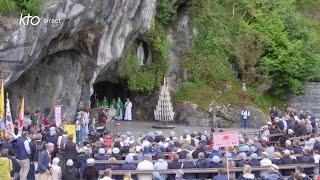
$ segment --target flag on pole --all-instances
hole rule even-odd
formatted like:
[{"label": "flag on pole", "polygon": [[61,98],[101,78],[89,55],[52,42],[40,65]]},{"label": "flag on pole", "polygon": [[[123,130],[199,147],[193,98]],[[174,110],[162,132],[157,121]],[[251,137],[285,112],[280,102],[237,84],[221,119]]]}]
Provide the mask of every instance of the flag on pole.
[{"label": "flag on pole", "polygon": [[0,85],[1,83],[0,88],[0,121],[3,121],[4,117],[4,112],[5,114],[4,107],[4,102],[5,104],[4,99],[4,95],[3,80],[0,80]]},{"label": "flag on pole", "polygon": [[21,101],[20,109],[18,119],[18,128],[19,130],[23,128],[24,124],[24,96]]},{"label": "flag on pole", "polygon": [[14,128],[13,130],[12,116],[11,115],[10,102],[8,98],[8,94],[7,93],[6,106],[6,128],[9,132],[13,132]]}]

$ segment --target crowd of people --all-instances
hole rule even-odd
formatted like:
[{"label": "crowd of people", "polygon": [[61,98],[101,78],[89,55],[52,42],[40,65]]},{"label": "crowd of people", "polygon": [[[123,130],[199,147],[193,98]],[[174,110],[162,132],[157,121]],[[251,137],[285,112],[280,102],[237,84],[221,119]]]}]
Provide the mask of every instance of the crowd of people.
[{"label": "crowd of people", "polygon": [[[227,148],[214,146],[214,134],[220,131],[212,127],[210,131],[192,132],[185,130],[181,135],[173,132],[164,135],[162,131],[138,133],[127,132],[123,134],[117,134],[112,138],[108,129],[98,132],[95,128],[100,118],[90,117],[88,111],[84,110],[82,115],[77,114],[76,121],[83,121],[83,118],[88,118],[88,131],[81,135],[77,136],[77,142],[73,142],[73,137],[66,132],[63,127],[64,122],[58,127],[53,124],[46,125],[44,119],[39,120],[43,123],[38,125],[36,120],[24,127],[21,133],[15,128],[14,133],[4,137],[0,149],[0,179],[41,180],[74,180],[83,179],[87,180],[134,179],[143,180],[202,179],[224,180],[228,179],[247,180],[255,179],[272,180],[288,178],[292,180],[304,180],[312,178],[320,179],[319,175],[320,143],[320,138],[318,134],[317,115],[309,112],[296,112],[290,107],[283,112],[274,107],[270,113],[270,121],[267,125],[262,127],[260,132],[253,135],[244,133],[238,135],[239,145]],[[300,165],[294,169],[281,169],[281,165],[292,165],[295,164],[310,164],[316,166],[304,168]],[[217,168],[217,172],[198,173],[194,171],[190,172],[189,169],[203,169],[205,168]],[[241,167],[243,172],[232,172],[235,167]],[[174,174],[166,173],[160,170],[169,170],[174,169]],[[267,167],[261,171],[254,171],[255,167]],[[135,170],[145,171],[145,173],[129,173]],[[307,136],[302,139],[294,137],[298,136]]]}]

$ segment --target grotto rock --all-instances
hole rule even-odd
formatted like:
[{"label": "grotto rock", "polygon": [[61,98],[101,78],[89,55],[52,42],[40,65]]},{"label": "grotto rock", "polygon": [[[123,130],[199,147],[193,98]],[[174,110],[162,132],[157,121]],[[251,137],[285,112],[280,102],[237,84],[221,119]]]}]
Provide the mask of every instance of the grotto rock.
[{"label": "grotto rock", "polygon": [[[64,104],[63,116],[71,120],[77,108],[90,104],[90,97],[93,92],[92,86],[95,82],[98,75],[105,73],[108,69],[109,64],[112,64],[120,58],[126,43],[134,40],[135,38],[149,29],[155,9],[156,0],[134,0],[130,1],[124,0],[46,0],[44,6],[44,12],[40,15],[41,21],[38,25],[34,26],[30,25],[19,25],[19,17],[12,17],[0,18],[0,68],[5,77],[5,88],[10,94],[12,101],[13,113],[16,114],[20,97],[24,96],[27,111],[42,110],[53,105]],[[61,23],[56,24],[44,23],[45,18],[55,19],[60,17]]]}]

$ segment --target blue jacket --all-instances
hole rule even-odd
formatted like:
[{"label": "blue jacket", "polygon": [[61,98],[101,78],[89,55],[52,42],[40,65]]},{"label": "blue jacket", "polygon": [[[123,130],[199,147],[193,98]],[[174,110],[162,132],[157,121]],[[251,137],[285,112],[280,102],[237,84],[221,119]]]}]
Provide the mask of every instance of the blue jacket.
[{"label": "blue jacket", "polygon": [[218,175],[214,177],[213,180],[228,180],[228,179],[227,175]]},{"label": "blue jacket", "polygon": [[122,165],[121,170],[136,170],[136,164],[132,163],[127,163],[127,161],[124,165],[123,163],[123,167]]},{"label": "blue jacket", "polygon": [[222,155],[220,151],[213,150],[210,154],[208,158],[213,158],[214,156],[218,156],[220,159],[222,156]]},{"label": "blue jacket", "polygon": [[[102,163],[97,163],[96,166],[98,170],[105,170],[106,168],[106,164]],[[99,160],[106,160],[109,158],[107,156],[99,154],[96,159]]]},{"label": "blue jacket", "polygon": [[252,166],[260,166],[260,160],[256,159],[252,159],[250,160],[249,161],[249,165]]},{"label": "blue jacket", "polygon": [[24,143],[26,140],[25,138],[21,137],[20,137],[17,142],[16,144],[17,152],[17,159],[21,160],[28,159],[29,157],[29,156],[25,148]]},{"label": "blue jacket", "polygon": [[[315,161],[314,162],[314,157],[311,155],[304,155],[298,159],[298,162],[301,163],[314,163]],[[314,168],[305,168],[304,171],[304,173],[308,175],[312,175],[314,170]]]},{"label": "blue jacket", "polygon": [[176,160],[172,160],[172,161],[168,163],[168,169],[180,169],[182,164],[182,163]]},{"label": "blue jacket", "polygon": [[272,159],[272,163],[278,165],[282,165],[283,164],[283,160],[281,159]]},{"label": "blue jacket", "polygon": [[[196,168],[196,164],[192,161],[185,161],[182,166],[183,166],[183,169],[194,168]],[[197,179],[196,176],[196,174],[190,173],[185,173],[183,176],[184,179]]]},{"label": "blue jacket", "polygon": [[[197,168],[203,169],[204,168],[210,168],[210,162],[208,160],[204,159],[199,159],[196,163]],[[197,178],[200,179],[207,179],[209,175],[208,173],[199,173],[201,174],[197,174]]]},{"label": "blue jacket", "polygon": [[[282,164],[294,164],[295,162],[295,160],[294,160],[288,156],[284,156],[280,159],[282,160]],[[282,170],[281,171],[282,175],[286,176],[290,176],[292,173],[292,169],[284,169]]]},{"label": "blue jacket", "polygon": [[38,172],[40,173],[44,173],[51,168],[49,166],[50,160],[47,150],[45,150],[41,152],[38,159]]}]

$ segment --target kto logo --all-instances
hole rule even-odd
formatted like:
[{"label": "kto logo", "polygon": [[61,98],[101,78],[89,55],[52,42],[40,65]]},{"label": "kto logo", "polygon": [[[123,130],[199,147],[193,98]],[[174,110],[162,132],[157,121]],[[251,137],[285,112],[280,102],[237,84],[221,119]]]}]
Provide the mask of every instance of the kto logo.
[{"label": "kto logo", "polygon": [[34,26],[39,24],[40,22],[40,17],[36,16],[31,16],[29,13],[27,16],[23,16],[23,14],[20,15],[20,20],[19,25],[29,25],[30,22],[31,25],[35,25]]}]

